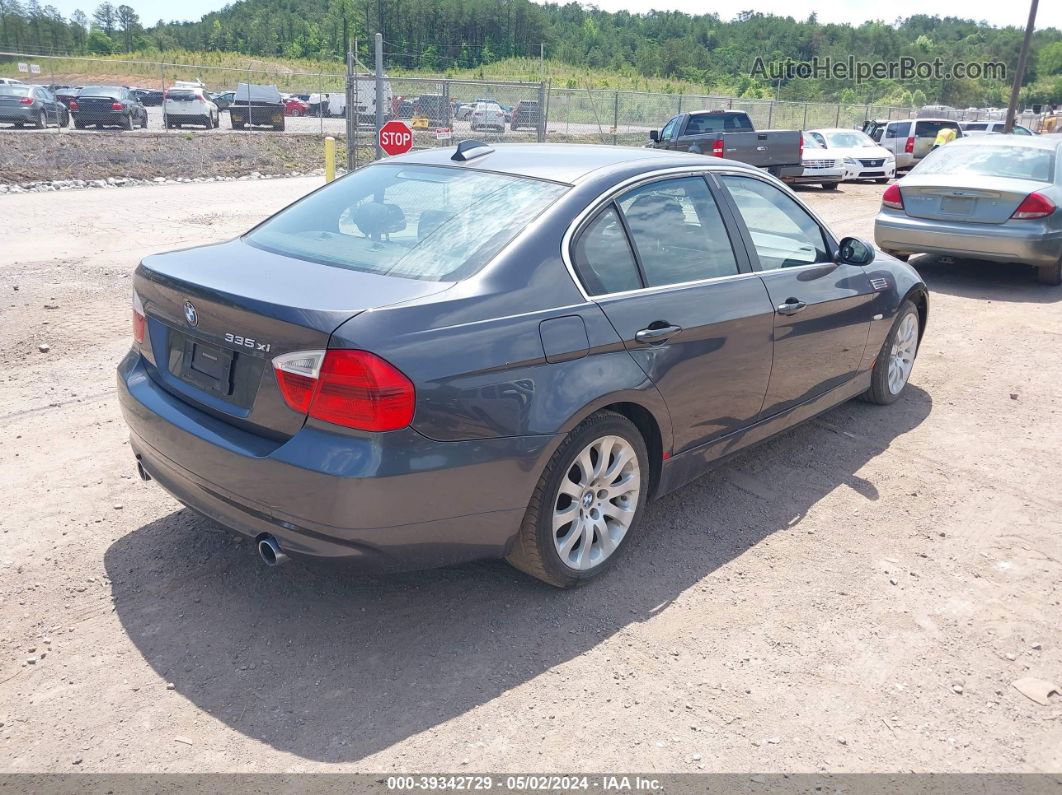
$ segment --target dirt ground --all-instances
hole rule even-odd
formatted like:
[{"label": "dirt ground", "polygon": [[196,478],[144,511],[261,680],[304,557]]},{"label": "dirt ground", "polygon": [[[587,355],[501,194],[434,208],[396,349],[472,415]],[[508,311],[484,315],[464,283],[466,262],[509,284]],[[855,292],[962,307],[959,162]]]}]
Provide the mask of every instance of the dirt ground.
[{"label": "dirt ground", "polygon": [[[182,509],[155,484],[137,481],[114,394],[114,367],[130,344],[130,273],[143,254],[230,237],[316,185],[314,178],[0,196],[5,231],[0,266],[0,771],[837,771],[1062,771],[1062,697],[1041,707],[1011,685],[1027,675],[1062,684],[1062,496],[1059,491],[1062,441],[1062,289],[1042,287],[1022,268],[919,262],[932,291],[929,327],[909,391],[891,408],[851,402],[743,456],[652,506],[644,531],[610,574],[577,592],[558,592],[495,562],[372,580],[296,562],[275,571],[260,565],[248,543]],[[847,185],[836,195],[807,189],[803,194],[840,233],[870,235],[881,187]]]}]

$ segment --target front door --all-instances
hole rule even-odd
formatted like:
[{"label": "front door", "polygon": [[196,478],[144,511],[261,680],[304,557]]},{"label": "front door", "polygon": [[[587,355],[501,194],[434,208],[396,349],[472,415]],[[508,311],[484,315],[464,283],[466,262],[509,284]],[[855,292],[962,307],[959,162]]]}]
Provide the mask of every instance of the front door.
[{"label": "front door", "polygon": [[664,396],[672,419],[675,449],[665,452],[677,454],[752,423],[760,411],[770,378],[773,311],[764,282],[752,271],[739,240],[733,246],[719,208],[707,182],[700,175],[655,180],[633,188],[603,208],[577,238],[573,260],[585,288],[604,311],[630,353]]},{"label": "front door", "polygon": [[829,235],[807,211],[786,192],[766,180],[753,176],[723,175],[719,179],[726,188],[745,227],[746,241],[774,308],[774,364],[762,416],[769,417],[827,392],[856,376],[869,333],[874,292],[864,267],[834,263],[834,246]]}]

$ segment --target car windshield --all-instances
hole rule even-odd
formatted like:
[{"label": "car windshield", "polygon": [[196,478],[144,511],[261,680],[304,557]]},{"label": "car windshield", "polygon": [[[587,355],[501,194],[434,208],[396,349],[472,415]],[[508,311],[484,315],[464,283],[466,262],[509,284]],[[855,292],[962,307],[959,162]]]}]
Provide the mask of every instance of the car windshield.
[{"label": "car windshield", "polygon": [[81,89],[78,95],[82,97],[96,97],[119,98],[123,95],[123,89],[119,87],[109,86],[86,86]]},{"label": "car windshield", "polygon": [[825,133],[825,138],[827,139],[829,147],[838,148],[860,148],[876,146],[875,142],[871,138],[861,131],[852,130],[850,131],[838,131]]},{"label": "car windshield", "polygon": [[272,252],[354,270],[431,281],[453,281],[468,277],[486,265],[509,241],[567,189],[562,185],[533,179],[443,167],[380,164],[357,171],[280,212],[245,236],[244,241]]},{"label": "car windshield", "polygon": [[9,85],[0,85],[0,95],[15,96],[26,96],[29,94],[30,90],[28,86]]},{"label": "car windshield", "polygon": [[825,148],[823,136],[819,133],[813,132],[804,132],[802,136],[803,144],[805,150],[810,149],[823,149]]},{"label": "car windshield", "polygon": [[1035,147],[996,145],[978,145],[974,146],[944,146],[932,152],[912,170],[911,174],[928,175],[941,175],[948,174],[1016,178],[1051,183],[1054,171],[1054,150]]}]

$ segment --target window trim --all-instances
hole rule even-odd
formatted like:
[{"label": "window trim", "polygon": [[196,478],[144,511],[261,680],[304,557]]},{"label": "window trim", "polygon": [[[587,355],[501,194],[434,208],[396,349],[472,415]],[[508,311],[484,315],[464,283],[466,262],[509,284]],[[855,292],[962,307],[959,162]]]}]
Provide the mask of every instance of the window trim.
[{"label": "window trim", "polygon": [[[622,181],[604,191],[588,203],[567,226],[561,241],[561,258],[576,288],[586,301],[595,302],[607,298],[665,291],[759,275],[749,256],[741,227],[731,225],[740,223],[740,219],[735,217],[730,198],[711,177],[718,172],[737,173],[760,178],[761,174],[758,170],[738,168],[722,168],[713,164],[703,166],[678,166],[641,174]],[[652,182],[685,177],[685,175],[704,179],[723,219],[739,271],[735,274],[712,277],[684,282],[595,295],[587,292],[574,265],[574,245],[577,237],[605,206],[614,203],[619,195],[629,190]],[[734,240],[733,229],[738,229],[739,240]],[[814,220],[823,228],[822,221],[813,215]]]}]

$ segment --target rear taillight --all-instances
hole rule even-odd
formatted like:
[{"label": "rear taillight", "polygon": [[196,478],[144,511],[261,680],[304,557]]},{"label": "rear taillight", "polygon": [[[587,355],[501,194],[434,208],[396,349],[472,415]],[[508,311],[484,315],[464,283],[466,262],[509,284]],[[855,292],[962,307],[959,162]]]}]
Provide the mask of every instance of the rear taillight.
[{"label": "rear taillight", "polygon": [[75,111],[79,110],[79,106],[77,102],[73,100],[69,101],[68,109],[71,111]]},{"label": "rear taillight", "polygon": [[132,297],[132,319],[133,339],[138,344],[142,344],[145,338],[146,322],[143,305],[141,299],[134,290]]},{"label": "rear taillight", "polygon": [[1011,216],[1012,219],[1026,220],[1024,219],[1037,219],[1049,216],[1055,212],[1056,206],[1049,198],[1039,193],[1034,192],[1025,197],[1025,198]]},{"label": "rear taillight", "polygon": [[904,209],[904,205],[901,190],[897,184],[892,184],[886,188],[882,196],[882,206],[894,209]]},{"label": "rear taillight", "polygon": [[412,420],[415,406],[415,389],[406,376],[380,357],[365,351],[332,349],[325,351],[301,351],[278,356],[272,362],[280,390],[289,408],[316,419],[351,428],[377,432],[396,430],[408,426]]},{"label": "rear taillight", "polygon": [[724,155],[724,143],[722,139],[718,139],[713,142],[711,153],[713,156],[722,158]]},{"label": "rear taillight", "polygon": [[914,151],[915,138],[912,136],[907,138],[904,149],[905,153],[913,153]]},{"label": "rear taillight", "polygon": [[115,111],[122,111],[123,107],[121,103],[119,102],[113,102],[111,108]]},{"label": "rear taillight", "polygon": [[25,105],[31,105],[34,103],[34,99],[30,97],[24,97],[20,99],[20,104]]}]

